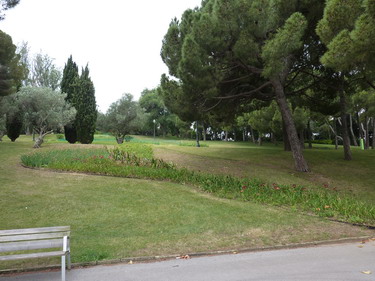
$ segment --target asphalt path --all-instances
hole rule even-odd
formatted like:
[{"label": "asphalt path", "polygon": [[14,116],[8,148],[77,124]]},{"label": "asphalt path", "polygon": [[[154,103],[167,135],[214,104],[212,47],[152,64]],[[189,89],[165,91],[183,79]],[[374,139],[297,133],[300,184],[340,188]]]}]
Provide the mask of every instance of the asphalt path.
[{"label": "asphalt path", "polygon": [[[258,281],[273,280],[314,281],[325,280],[333,281],[337,280],[346,281],[375,280],[375,241],[371,240],[363,244],[359,242],[306,248],[288,249],[245,253],[171,260],[149,263],[106,265],[73,269],[67,273],[67,281],[173,281],[182,281],[186,280],[203,281],[247,281],[254,280]],[[37,272],[0,277],[0,281],[57,281],[61,279],[59,270],[51,272]]]}]

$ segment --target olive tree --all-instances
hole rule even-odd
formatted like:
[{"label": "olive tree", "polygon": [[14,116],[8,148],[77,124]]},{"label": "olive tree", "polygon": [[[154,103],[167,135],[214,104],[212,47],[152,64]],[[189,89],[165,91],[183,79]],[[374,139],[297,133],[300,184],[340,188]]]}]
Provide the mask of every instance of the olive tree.
[{"label": "olive tree", "polygon": [[61,128],[75,118],[76,110],[70,104],[65,101],[66,96],[67,95],[58,91],[54,91],[50,88],[28,87],[23,88],[17,93],[20,105],[25,115],[25,123],[33,127],[34,130],[38,135],[35,141],[34,148],[40,148],[46,135],[53,133],[56,128]]},{"label": "olive tree", "polygon": [[107,112],[106,117],[106,122],[108,127],[107,129],[110,133],[114,135],[118,144],[123,143],[125,136],[133,130],[134,126],[133,122],[137,116],[137,103],[133,100],[133,96],[130,94],[124,94],[121,99],[111,104],[111,105]]}]

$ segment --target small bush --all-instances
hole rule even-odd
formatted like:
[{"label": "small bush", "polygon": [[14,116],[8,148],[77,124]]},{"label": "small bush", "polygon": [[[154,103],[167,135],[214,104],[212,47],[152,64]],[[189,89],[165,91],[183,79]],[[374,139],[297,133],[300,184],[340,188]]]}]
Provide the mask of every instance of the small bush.
[{"label": "small bush", "polygon": [[65,138],[63,134],[56,134],[56,139],[59,140],[65,140]]}]

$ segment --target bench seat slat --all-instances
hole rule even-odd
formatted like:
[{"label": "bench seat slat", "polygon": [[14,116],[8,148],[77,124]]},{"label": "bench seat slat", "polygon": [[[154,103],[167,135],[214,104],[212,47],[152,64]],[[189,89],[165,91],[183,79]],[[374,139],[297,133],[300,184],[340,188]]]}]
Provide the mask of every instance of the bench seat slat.
[{"label": "bench seat slat", "polygon": [[61,239],[51,239],[47,240],[38,240],[28,241],[14,242],[0,243],[0,253],[3,252],[12,252],[19,251],[32,250],[41,249],[60,248],[60,250],[63,246],[63,240]]},{"label": "bench seat slat", "polygon": [[44,239],[57,238],[61,238],[65,236],[70,236],[70,232],[60,232],[56,233],[50,233],[34,234],[22,235],[18,235],[0,236],[0,242],[8,242],[17,241],[36,240]]},{"label": "bench seat slat", "polygon": [[63,256],[67,254],[67,252],[63,251],[55,251],[51,252],[44,252],[38,253],[24,254],[12,255],[0,256],[0,261],[14,260],[23,259],[30,259],[35,258],[48,257]]},{"label": "bench seat slat", "polygon": [[0,230],[0,236],[13,235],[32,234],[54,232],[63,232],[70,231],[70,226],[60,226],[58,227],[50,227],[36,228],[20,229],[4,230]]}]

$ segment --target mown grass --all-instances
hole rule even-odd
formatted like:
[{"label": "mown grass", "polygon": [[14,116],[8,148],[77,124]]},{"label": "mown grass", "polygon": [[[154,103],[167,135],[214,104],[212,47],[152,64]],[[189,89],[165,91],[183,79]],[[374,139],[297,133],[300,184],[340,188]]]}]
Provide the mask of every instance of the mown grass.
[{"label": "mown grass", "polygon": [[46,167],[60,170],[86,172],[115,176],[143,178],[157,180],[168,180],[177,183],[194,185],[202,190],[216,195],[222,198],[237,199],[274,205],[291,207],[313,213],[325,217],[330,217],[352,223],[363,223],[375,226],[375,206],[364,203],[350,196],[340,195],[332,191],[328,190],[328,186],[324,188],[307,188],[303,186],[291,185],[280,185],[276,183],[269,185],[256,179],[238,178],[227,175],[216,175],[199,173],[185,169],[179,169],[170,164],[153,158],[151,146],[137,143],[134,144],[126,144],[119,147],[108,149],[90,149],[88,154],[87,149],[63,150],[40,152],[22,156],[21,159],[24,164],[33,167]]},{"label": "mown grass", "polygon": [[[20,166],[20,155],[34,152],[30,138],[23,136],[14,143],[4,139],[0,146],[0,229],[7,229],[64,225],[70,225],[72,229],[72,262],[84,262],[107,259],[170,254],[184,254],[193,252],[286,244],[367,235],[372,235],[373,231],[338,223],[331,222],[315,217],[305,216],[294,210],[288,210],[256,203],[222,199],[200,192],[190,186],[163,181],[152,181],[126,178],[94,176],[85,174],[51,172],[47,170],[26,169]],[[41,266],[51,263],[58,263],[58,260],[47,261],[42,259],[1,264],[1,268]],[[51,141],[46,143],[38,152],[54,151],[82,147],[79,145],[68,145],[56,144]],[[92,149],[97,146],[84,146]],[[70,157],[78,157],[76,153]],[[95,155],[85,155],[89,158]]]},{"label": "mown grass", "polygon": [[213,173],[224,173],[241,177],[255,177],[269,184],[275,183],[285,185],[301,185],[307,187],[327,187],[338,192],[356,196],[361,200],[375,204],[375,181],[372,175],[375,168],[375,150],[364,151],[352,146],[353,161],[344,161],[342,148],[336,151],[332,145],[314,145],[313,149],[305,149],[304,154],[311,169],[311,173],[299,173],[295,171],[291,153],[283,151],[282,146],[277,146],[266,144],[260,147],[250,143],[237,143],[209,142],[209,148],[202,147],[198,149],[190,147],[182,147],[167,145],[157,147],[157,156],[169,161],[173,161],[183,167]]}]

